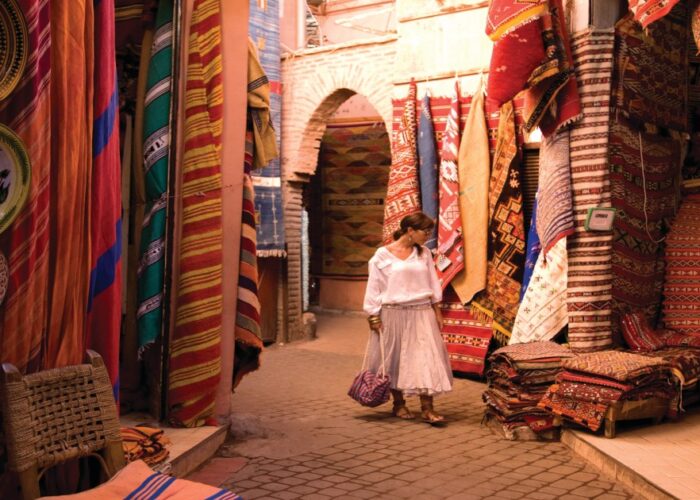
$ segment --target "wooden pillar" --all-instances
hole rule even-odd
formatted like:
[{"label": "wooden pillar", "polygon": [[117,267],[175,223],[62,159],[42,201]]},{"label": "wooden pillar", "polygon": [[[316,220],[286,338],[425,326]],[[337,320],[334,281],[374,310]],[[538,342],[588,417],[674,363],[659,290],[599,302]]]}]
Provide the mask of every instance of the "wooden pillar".
[{"label": "wooden pillar", "polygon": [[222,43],[224,82],[224,112],[222,144],[223,226],[223,304],[221,350],[221,378],[216,398],[215,415],[224,424],[229,418],[234,356],[234,335],[240,254],[242,194],[247,98],[247,70],[249,5],[248,0],[221,0],[222,18]]}]

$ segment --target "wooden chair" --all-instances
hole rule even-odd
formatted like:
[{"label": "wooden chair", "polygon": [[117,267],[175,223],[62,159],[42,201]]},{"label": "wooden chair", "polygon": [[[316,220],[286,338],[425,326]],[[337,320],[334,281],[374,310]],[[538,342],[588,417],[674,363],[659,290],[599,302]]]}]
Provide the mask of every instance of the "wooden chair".
[{"label": "wooden chair", "polygon": [[108,478],[112,476],[125,465],[121,441],[120,426],[110,381],[103,359],[93,351],[87,351],[87,364],[48,370],[23,376],[13,365],[6,363],[2,365],[4,376],[1,384],[3,424],[7,443],[9,469],[17,473],[24,499],[34,499],[40,496],[39,482],[45,471],[55,465],[77,458],[92,456],[97,458]]}]

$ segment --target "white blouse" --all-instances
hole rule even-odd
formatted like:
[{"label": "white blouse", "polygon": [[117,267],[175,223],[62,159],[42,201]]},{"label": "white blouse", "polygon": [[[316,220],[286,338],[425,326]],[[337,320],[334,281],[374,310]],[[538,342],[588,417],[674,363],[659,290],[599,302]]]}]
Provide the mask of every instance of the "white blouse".
[{"label": "white blouse", "polygon": [[424,246],[420,256],[414,246],[409,257],[403,260],[396,256],[384,247],[380,247],[369,261],[369,274],[363,307],[364,311],[370,315],[375,315],[379,313],[383,304],[416,304],[426,302],[436,303],[442,301],[442,291],[430,250]]}]

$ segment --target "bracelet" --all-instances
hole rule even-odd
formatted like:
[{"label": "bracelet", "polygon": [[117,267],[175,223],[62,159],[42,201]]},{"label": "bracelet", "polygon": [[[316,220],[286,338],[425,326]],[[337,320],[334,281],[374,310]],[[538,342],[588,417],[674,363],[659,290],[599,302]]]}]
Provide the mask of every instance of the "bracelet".
[{"label": "bracelet", "polygon": [[380,317],[376,315],[373,315],[368,317],[368,321],[370,325],[371,326],[376,325],[381,323],[381,319]]}]

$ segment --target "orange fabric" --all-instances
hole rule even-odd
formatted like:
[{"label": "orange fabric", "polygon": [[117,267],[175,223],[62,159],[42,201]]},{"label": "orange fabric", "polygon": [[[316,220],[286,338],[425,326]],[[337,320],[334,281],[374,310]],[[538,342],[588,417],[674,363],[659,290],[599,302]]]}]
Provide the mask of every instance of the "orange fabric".
[{"label": "orange fabric", "polygon": [[48,368],[80,363],[85,349],[84,340],[89,272],[89,231],[88,199],[91,176],[92,137],[93,67],[93,3],[88,0],[73,0],[69,3],[51,1],[51,96],[52,100],[51,213],[53,218],[51,238],[52,249],[50,313],[44,367]]}]

